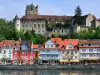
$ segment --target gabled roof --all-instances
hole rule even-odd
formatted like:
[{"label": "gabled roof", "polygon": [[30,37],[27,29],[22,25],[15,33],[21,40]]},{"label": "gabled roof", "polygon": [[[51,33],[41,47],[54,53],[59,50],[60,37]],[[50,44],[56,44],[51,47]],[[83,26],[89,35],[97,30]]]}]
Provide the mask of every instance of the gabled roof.
[{"label": "gabled roof", "polygon": [[18,15],[16,15],[14,19],[16,20],[19,19]]},{"label": "gabled roof", "polygon": [[70,44],[74,45],[72,46],[77,46],[79,42],[79,40],[77,39],[65,39],[61,45],[60,44],[60,48],[64,45],[66,47]]},{"label": "gabled roof", "polygon": [[51,38],[51,40],[55,43],[60,45],[61,43],[62,45],[63,40],[60,38]]}]

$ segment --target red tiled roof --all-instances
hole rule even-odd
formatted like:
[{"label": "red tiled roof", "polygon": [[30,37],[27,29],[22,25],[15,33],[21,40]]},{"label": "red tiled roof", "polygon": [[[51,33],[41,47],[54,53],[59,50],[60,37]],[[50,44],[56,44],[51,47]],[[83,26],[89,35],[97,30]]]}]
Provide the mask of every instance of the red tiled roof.
[{"label": "red tiled roof", "polygon": [[37,44],[33,44],[31,48],[38,48],[38,45]]},{"label": "red tiled roof", "polygon": [[22,20],[25,19],[25,20],[30,19],[43,19],[51,21],[63,21],[72,19],[72,16],[62,16],[50,15],[37,15],[29,14],[27,15],[26,15],[21,18]]},{"label": "red tiled roof", "polygon": [[63,41],[63,45],[62,43],[61,48],[64,44],[65,48],[68,44],[72,44],[74,46],[78,45],[79,40],[77,39],[66,39]]},{"label": "red tiled roof", "polygon": [[51,42],[52,41],[55,43],[60,44],[58,45],[62,44],[63,40],[60,38],[51,38]]}]

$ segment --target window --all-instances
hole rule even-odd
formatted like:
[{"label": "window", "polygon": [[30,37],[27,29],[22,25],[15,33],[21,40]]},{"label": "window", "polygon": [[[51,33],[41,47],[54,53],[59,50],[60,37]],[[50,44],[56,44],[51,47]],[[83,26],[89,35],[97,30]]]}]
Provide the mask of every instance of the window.
[{"label": "window", "polygon": [[73,55],[73,51],[71,51],[71,55]]},{"label": "window", "polygon": [[42,24],[42,28],[44,28],[44,24]]},{"label": "window", "polygon": [[82,52],[86,52],[86,49],[82,49]]},{"label": "window", "polygon": [[68,48],[73,48],[72,44],[70,44],[69,43]]},{"label": "window", "polygon": [[11,55],[9,55],[9,58],[11,58]]},{"label": "window", "polygon": [[38,24],[38,28],[40,28],[40,24]]},{"label": "window", "polygon": [[100,49],[97,49],[97,52],[100,52]]},{"label": "window", "polygon": [[5,49],[3,54],[7,54],[6,53]]},{"label": "window", "polygon": [[34,24],[34,28],[36,28],[36,24]]},{"label": "window", "polygon": [[100,57],[100,54],[97,54],[97,57]]},{"label": "window", "polygon": [[21,53],[24,54],[24,52]]},{"label": "window", "polygon": [[13,57],[16,59],[17,59],[17,56]]},{"label": "window", "polygon": [[69,54],[69,51],[67,51],[67,54]]},{"label": "window", "polygon": [[53,45],[50,46],[53,48]]},{"label": "window", "polygon": [[22,59],[24,59],[24,56],[22,56]]},{"label": "window", "polygon": [[75,54],[77,54],[77,51],[75,51]]},{"label": "window", "polygon": [[11,50],[10,49],[9,54],[11,54]]},{"label": "window", "polygon": [[47,52],[50,52],[48,49]]},{"label": "window", "polygon": [[74,57],[77,58],[77,56]]},{"label": "window", "polygon": [[82,57],[86,57],[86,54],[82,54]]},{"label": "window", "polygon": [[26,56],[26,59],[28,59],[28,56]]},{"label": "window", "polygon": [[90,57],[93,57],[93,54],[89,54]]},{"label": "window", "polygon": [[93,52],[93,49],[89,49],[89,52]]},{"label": "window", "polygon": [[49,45],[47,45],[47,48],[49,48]]}]

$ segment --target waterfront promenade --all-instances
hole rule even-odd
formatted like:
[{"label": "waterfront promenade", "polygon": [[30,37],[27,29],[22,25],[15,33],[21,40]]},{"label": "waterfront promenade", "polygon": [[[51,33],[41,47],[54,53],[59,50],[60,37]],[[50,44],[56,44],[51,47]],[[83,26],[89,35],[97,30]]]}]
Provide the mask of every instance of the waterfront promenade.
[{"label": "waterfront promenade", "polygon": [[75,64],[69,65],[65,64],[67,65],[0,65],[0,70],[29,70],[27,69],[32,70],[43,70],[47,69],[50,70],[52,69],[61,70],[59,69],[64,70],[62,69],[67,70],[80,70],[93,69],[100,69],[100,64],[90,64],[86,65],[82,64]]}]

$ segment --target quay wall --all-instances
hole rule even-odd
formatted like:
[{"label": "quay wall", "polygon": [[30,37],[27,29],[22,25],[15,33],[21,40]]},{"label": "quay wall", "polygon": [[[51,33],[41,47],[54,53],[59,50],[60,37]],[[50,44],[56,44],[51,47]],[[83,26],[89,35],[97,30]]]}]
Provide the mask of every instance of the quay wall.
[{"label": "quay wall", "polygon": [[84,65],[82,64],[76,64],[72,65],[0,65],[0,70],[29,70],[27,69],[32,70],[43,70],[47,69],[46,70],[53,69],[60,70],[58,69],[65,70],[75,70],[73,69],[77,70],[81,70],[85,69],[83,70],[90,69],[100,69],[100,64]]}]

